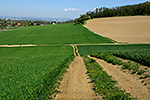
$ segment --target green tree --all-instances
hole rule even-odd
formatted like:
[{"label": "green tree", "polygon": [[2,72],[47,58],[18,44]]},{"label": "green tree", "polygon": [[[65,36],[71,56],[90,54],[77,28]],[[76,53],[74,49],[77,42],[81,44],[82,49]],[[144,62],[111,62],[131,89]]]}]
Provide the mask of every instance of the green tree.
[{"label": "green tree", "polygon": [[99,18],[99,13],[98,15],[99,11],[98,13],[99,9],[97,7],[96,10],[96,18]]},{"label": "green tree", "polygon": [[92,18],[88,15],[83,15],[85,14],[81,15],[80,16],[80,17],[75,19],[75,23],[78,24],[84,24],[86,20],[88,20]]},{"label": "green tree", "polygon": [[39,21],[35,22],[38,24],[36,25],[40,25],[40,22]]},{"label": "green tree", "polygon": [[[91,18],[91,19],[96,18],[106,17],[119,16],[127,16],[142,15],[150,15],[150,2],[147,1],[147,2],[142,3],[133,5],[129,5],[117,7],[109,8],[106,7],[96,8],[95,11],[90,11],[86,12],[86,15],[92,17]],[[80,17],[75,20],[76,25],[77,24],[86,22],[85,21],[85,20],[89,20],[85,17],[85,15],[80,15]]]},{"label": "green tree", "polygon": [[34,24],[34,22],[31,22],[31,26],[35,25]]}]

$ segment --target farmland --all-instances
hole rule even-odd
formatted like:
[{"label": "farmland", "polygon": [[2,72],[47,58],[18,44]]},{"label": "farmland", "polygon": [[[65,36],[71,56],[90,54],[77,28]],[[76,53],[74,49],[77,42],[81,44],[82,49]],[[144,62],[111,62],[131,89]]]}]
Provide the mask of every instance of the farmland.
[{"label": "farmland", "polygon": [[82,55],[87,55],[93,53],[104,52],[119,51],[123,51],[127,50],[125,51],[130,50],[141,50],[145,49],[150,50],[150,44],[125,44],[127,45],[123,44],[125,45],[85,45],[87,46],[81,45],[83,46],[79,45],[78,44],[79,53]]},{"label": "farmland", "polygon": [[[82,99],[84,93],[85,99],[87,94],[95,95],[91,87],[86,79],[87,75],[85,75],[86,70],[85,65],[81,56],[100,52],[107,52],[116,55],[116,53],[123,54],[127,55],[126,52],[130,52],[134,55],[134,59],[137,52],[144,56],[145,50],[149,57],[150,44],[114,44],[111,40],[98,35],[93,33],[84,27],[79,25],[67,24],[60,24],[56,25],[48,25],[42,26],[26,27],[9,31],[4,31],[0,32],[0,45],[6,45],[13,44],[8,47],[0,47],[0,80],[2,80],[0,86],[0,99],[47,99],[54,93],[56,93],[56,88],[59,83],[59,80],[63,74],[66,70],[65,69],[69,67],[68,74],[69,72],[68,76],[63,82],[67,83],[62,85],[62,90],[66,91],[64,87],[68,87],[68,85],[76,92],[75,96],[76,95]],[[119,88],[116,88],[119,94],[113,94],[119,97],[121,95],[126,98],[130,98],[128,95],[124,94],[125,92],[119,90]],[[105,95],[104,98],[111,98],[107,93],[106,86],[102,94]],[[93,70],[100,70],[95,73],[97,75],[101,74],[105,74],[104,77],[107,74],[100,71],[102,70],[97,68]],[[92,62],[90,64],[87,68],[89,72],[92,70]],[[18,46],[25,46],[28,44],[34,47],[16,47]],[[70,97],[75,98],[73,94],[71,89],[70,93]],[[112,85],[114,81],[112,81],[109,75],[108,78]],[[114,85],[111,91],[108,92],[112,93],[114,90]],[[70,63],[74,58],[73,53],[75,56],[74,62]],[[85,90],[92,91],[86,94]],[[95,88],[98,86],[101,91],[102,88],[97,85]],[[69,62],[71,65],[71,71],[69,66]],[[100,98],[94,96],[90,98]],[[74,48],[74,51],[71,46],[71,44]],[[65,94],[67,92],[61,92]],[[70,86],[69,84],[74,84]],[[82,86],[82,89],[79,87]],[[75,88],[73,87],[78,86]],[[73,83],[76,82],[76,84]]]},{"label": "farmland", "polygon": [[103,99],[112,100],[112,99],[115,100],[121,99],[124,100],[132,100],[132,98],[130,98],[128,94],[124,93],[126,92],[121,90],[117,87],[115,87],[115,84],[118,82],[114,80],[112,80],[111,76],[108,75],[98,63],[96,63],[96,61],[92,59],[90,59],[87,57],[83,57],[84,61],[86,65],[87,71],[88,74],[89,72],[89,76],[91,79],[92,80],[91,83],[94,83],[94,90],[98,93],[102,95],[103,95]]},{"label": "farmland", "polygon": [[[90,54],[89,58],[92,58],[87,65],[85,60],[85,62],[89,75],[92,81],[90,82],[94,83],[95,89],[95,91],[102,95],[104,99],[105,97],[109,95],[110,86],[108,92],[107,89],[108,88],[104,89],[106,85],[99,81],[106,81],[101,78],[102,79],[98,79],[98,74],[100,74],[99,70],[100,70],[102,66],[107,73],[107,74],[112,76],[114,80],[118,81],[118,85],[121,85],[122,89],[127,91],[132,94],[130,95],[134,98],[146,100],[150,98],[149,95],[149,80],[150,68],[149,70],[150,64],[149,65],[150,55],[150,44],[130,44],[133,43],[149,43],[149,27],[148,29],[149,23],[148,25],[149,21],[149,16],[137,16],[133,17],[120,17],[104,18],[89,20],[87,22],[84,26],[98,34],[102,35],[102,36],[110,38],[114,40],[119,43],[112,44],[83,45],[77,45],[79,52],[81,56],[85,56]],[[98,67],[98,65],[93,64],[97,62],[100,66],[101,65],[98,69],[94,69],[94,66]],[[117,99],[118,95],[114,94]],[[114,97],[110,98],[109,98],[110,96],[107,98],[112,99]],[[123,42],[128,42],[126,43],[121,43]],[[101,76],[102,76],[106,74],[102,74]],[[107,92],[103,92],[106,90]],[[102,85],[99,84],[104,84]]]},{"label": "farmland", "polygon": [[54,92],[55,85],[57,81],[57,79],[59,75],[67,65],[66,64],[70,58],[73,54],[71,46],[54,46],[50,47],[27,47],[7,48],[0,48],[0,71],[1,69],[0,76],[1,83],[0,86],[0,99],[28,99],[30,98],[35,99],[44,99]]},{"label": "farmland", "polygon": [[[0,80],[2,80],[0,86],[0,99],[43,99],[47,98],[56,91],[54,90],[56,87],[55,83],[58,83],[58,80],[64,71],[65,68],[68,67],[68,63],[69,63],[73,56],[73,50],[71,46],[69,45],[72,43],[111,43],[111,40],[105,38],[98,35],[94,34],[87,29],[79,25],[67,24],[62,24],[60,25],[50,25],[30,27],[26,27],[9,31],[1,31],[0,34],[0,44],[5,45],[9,45],[13,44],[15,46],[8,46],[12,48],[4,47],[0,48],[0,69],[1,71],[0,76]],[[23,44],[35,44],[34,47],[16,47]],[[60,45],[62,44],[69,44],[67,45]],[[42,45],[44,46],[39,46]]]},{"label": "farmland", "polygon": [[150,61],[149,63],[150,59],[150,49],[145,49],[141,50],[132,50],[118,51],[114,51],[109,53],[116,56],[117,56],[121,58],[128,59],[138,62],[141,64],[145,65],[146,66],[150,66]]},{"label": "farmland", "polygon": [[[36,2],[32,0],[28,1],[22,0],[18,2],[11,2],[2,0],[1,3],[6,5],[0,6],[2,10],[0,14],[0,100],[150,100],[150,2],[148,1],[134,5],[135,1],[121,1],[117,2],[113,1],[112,2],[102,1],[87,1],[85,5],[85,1],[62,1],[55,0],[52,1],[48,0],[44,1],[38,0]],[[81,14],[79,18],[77,18],[77,14]],[[100,5],[105,5],[104,7],[100,7]],[[115,7],[111,6],[113,5],[118,5]],[[87,10],[91,8],[91,12]]]},{"label": "farmland", "polygon": [[[73,55],[73,50],[71,46],[69,45],[72,43],[101,43],[106,42],[111,43],[111,40],[105,38],[98,35],[94,34],[87,29],[79,25],[67,24],[63,24],[59,25],[50,25],[30,27],[26,27],[9,31],[1,31],[0,34],[0,44],[4,45],[8,45],[12,44],[15,46],[9,46],[12,48],[4,47],[0,48],[0,67],[1,73],[0,80],[2,80],[0,86],[1,84],[0,92],[1,91],[0,95],[1,99],[36,99],[43,99],[47,98],[52,94],[55,92],[56,84],[57,83],[60,76],[64,73],[64,69],[68,66],[68,62],[72,59]],[[17,47],[19,43],[20,45],[25,44],[35,44],[34,47]],[[62,45],[64,44],[69,44],[67,45]],[[39,46],[42,45],[44,46]]]},{"label": "farmland", "polygon": [[26,27],[19,29],[17,29],[9,31],[4,31],[0,32],[0,42],[1,46],[3,43],[4,45],[9,44],[69,44],[86,43],[111,43],[111,41],[110,40],[95,34],[94,34],[87,29],[79,25],[67,24],[61,24],[59,25],[48,25],[42,26],[30,27]]},{"label": "farmland", "polygon": [[[122,61],[123,61],[123,65],[121,65],[122,63],[120,63],[121,59],[118,58],[108,54],[109,53],[99,53],[96,58],[88,56],[90,58],[91,58],[97,62],[104,70],[102,71],[106,71],[108,75],[111,75],[108,77],[112,77],[113,81],[115,81],[116,80],[118,84],[117,83],[117,87],[120,87],[120,89],[126,91],[125,93],[130,93],[131,95],[131,97],[136,98],[140,100],[149,100],[150,96],[149,95],[149,82],[150,82],[149,78],[150,71],[148,67],[144,68],[144,66],[139,66],[139,64],[132,61],[126,62],[125,63],[123,59]],[[95,65],[91,65],[91,71],[90,71],[92,76],[96,78],[93,79],[92,77],[93,82],[99,85],[97,85],[96,86],[96,92],[98,92],[103,93],[103,91],[108,91],[103,94],[103,95],[112,95],[112,97],[114,96],[117,100],[118,100],[117,97],[121,96],[120,98],[124,96],[119,95],[119,93],[115,93],[113,96],[111,93],[109,94],[110,89],[111,87],[104,89],[104,88],[110,85],[111,84],[107,83],[102,85],[99,84],[104,84],[99,81],[104,81],[106,80],[98,79],[95,75],[101,74],[99,73],[101,72],[97,73],[97,70],[93,70],[93,66]],[[93,56],[94,56],[94,54],[90,55]],[[113,90],[116,88],[112,88]],[[111,98],[108,100],[112,100]],[[104,75],[103,73],[102,77]],[[107,86],[106,84],[108,84]],[[117,64],[119,65],[116,65]],[[112,83],[111,85],[112,86]]]},{"label": "farmland", "polygon": [[86,27],[90,30],[95,32],[105,37],[111,38],[112,39],[118,42],[122,42],[135,43],[150,43],[150,28],[149,30],[150,24],[150,16],[126,16],[122,17],[115,17],[99,18],[87,21],[87,24],[85,24],[85,28]]},{"label": "farmland", "polygon": [[140,63],[147,66],[150,66],[149,62],[150,52],[149,54],[150,49],[150,45],[148,44],[132,44],[128,45],[107,45],[91,46],[78,46],[80,54],[83,55],[87,55],[93,53],[103,52],[107,52],[113,55],[123,58],[132,60]]}]

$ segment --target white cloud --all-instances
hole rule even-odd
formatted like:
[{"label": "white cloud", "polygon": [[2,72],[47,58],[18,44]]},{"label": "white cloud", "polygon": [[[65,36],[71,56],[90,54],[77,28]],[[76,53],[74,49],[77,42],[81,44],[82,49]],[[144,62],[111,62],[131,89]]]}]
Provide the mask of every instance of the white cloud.
[{"label": "white cloud", "polygon": [[96,8],[92,9],[95,10],[96,10]]},{"label": "white cloud", "polygon": [[64,11],[68,11],[68,9],[64,9]]},{"label": "white cloud", "polygon": [[55,10],[55,13],[58,13],[61,12],[59,13],[71,11],[76,11],[77,12],[82,11],[82,9],[72,8],[67,8],[69,9],[64,9],[59,11]]},{"label": "white cloud", "polygon": [[69,9],[64,9],[64,11],[80,11],[82,9],[71,8],[67,8]]}]

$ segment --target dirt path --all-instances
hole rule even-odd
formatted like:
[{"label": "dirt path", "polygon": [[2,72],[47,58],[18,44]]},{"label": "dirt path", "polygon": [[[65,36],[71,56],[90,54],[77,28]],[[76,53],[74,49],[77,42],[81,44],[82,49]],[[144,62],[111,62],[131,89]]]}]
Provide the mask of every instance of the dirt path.
[{"label": "dirt path", "polygon": [[32,46],[36,46],[38,45],[31,44],[28,44],[24,45],[0,45],[0,47],[28,47]]},{"label": "dirt path", "polygon": [[[87,70],[86,70],[84,62],[81,56],[77,57],[77,55],[74,56],[76,56],[73,62],[70,64],[68,72],[63,76],[63,81],[62,79],[61,84],[59,90],[60,91],[62,92],[60,94],[59,92],[56,96],[55,100],[92,100],[96,99],[99,100],[102,98],[99,96],[95,96],[95,93],[93,89],[92,88],[92,84],[87,82],[91,81],[90,80],[86,74]],[[75,47],[77,52],[77,50],[78,50],[75,45],[72,45],[72,46],[74,50],[74,52],[75,52]],[[75,53],[73,53],[75,54],[77,53]]]},{"label": "dirt path", "polygon": [[73,47],[74,56],[77,57],[76,53],[76,49],[75,49],[74,45],[70,45]]},{"label": "dirt path", "polygon": [[88,56],[88,57],[93,59],[97,61],[96,62],[102,66],[107,73],[108,74],[114,78],[114,80],[115,80],[119,83],[117,84],[123,88],[120,89],[125,90],[126,90],[126,92],[131,94],[131,96],[138,99],[139,100],[150,100],[150,89],[149,91],[148,87],[144,86],[143,85],[140,80],[138,80],[132,75],[124,73],[122,71],[121,72],[119,68],[118,70],[116,65],[109,64],[103,60]]},{"label": "dirt path", "polygon": [[76,45],[73,46],[75,46],[77,55],[80,57],[80,55],[78,49]]}]

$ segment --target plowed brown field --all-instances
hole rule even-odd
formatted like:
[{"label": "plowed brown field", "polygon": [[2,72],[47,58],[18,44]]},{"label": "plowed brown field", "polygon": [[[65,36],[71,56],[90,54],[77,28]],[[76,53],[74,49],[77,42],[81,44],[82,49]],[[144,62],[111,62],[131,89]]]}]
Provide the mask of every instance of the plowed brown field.
[{"label": "plowed brown field", "polygon": [[102,36],[110,38],[118,42],[122,42],[135,43],[150,43],[150,16],[129,16],[127,17],[116,17],[100,18],[89,20],[88,20],[86,25],[84,25],[85,27],[94,32],[101,35]]}]

